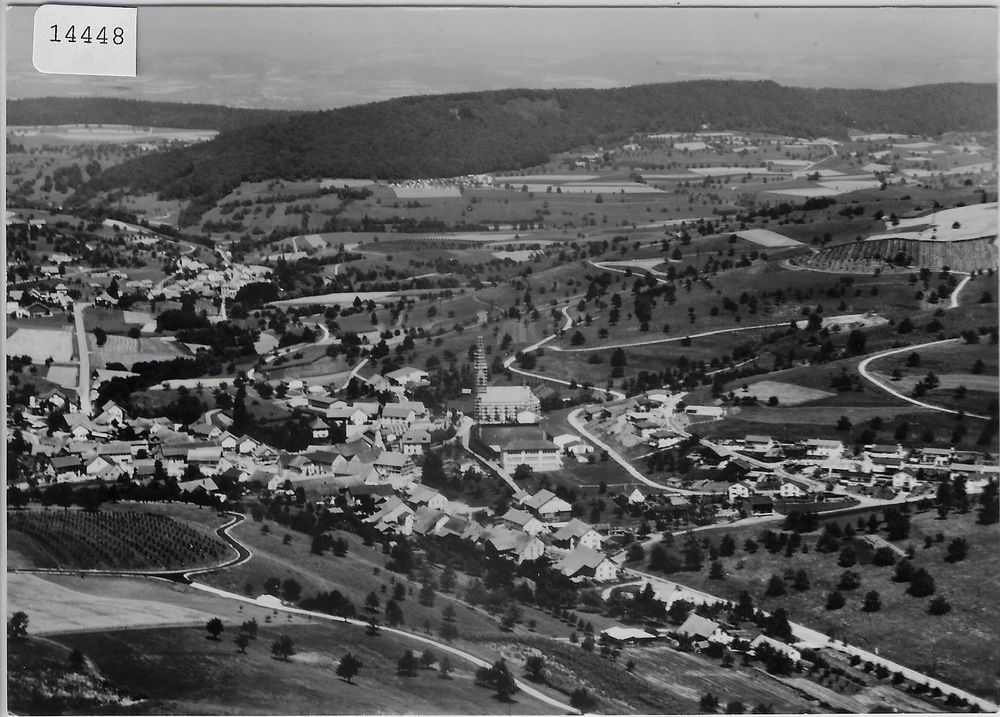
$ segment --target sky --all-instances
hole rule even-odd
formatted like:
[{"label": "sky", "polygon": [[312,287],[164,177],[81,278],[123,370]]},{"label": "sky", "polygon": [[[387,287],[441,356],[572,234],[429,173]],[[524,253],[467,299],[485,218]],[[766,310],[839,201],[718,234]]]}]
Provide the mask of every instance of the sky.
[{"label": "sky", "polygon": [[993,8],[520,8],[140,7],[138,15],[138,78],[104,78],[40,74],[30,64],[32,7],[7,7],[7,97],[104,95],[130,98],[292,109],[326,109],[408,95],[521,87],[544,88],[608,87],[699,79],[766,79],[790,86],[882,89],[951,81],[997,82],[997,11]]}]

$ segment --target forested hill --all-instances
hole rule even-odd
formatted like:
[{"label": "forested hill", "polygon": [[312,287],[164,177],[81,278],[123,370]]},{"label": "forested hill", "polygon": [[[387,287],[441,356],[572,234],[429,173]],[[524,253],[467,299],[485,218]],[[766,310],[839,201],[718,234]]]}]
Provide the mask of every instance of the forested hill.
[{"label": "forested hill", "polygon": [[788,88],[772,82],[697,81],[602,90],[513,90],[402,98],[361,106],[296,115],[279,122],[223,133],[211,142],[143,157],[106,170],[76,197],[84,200],[94,191],[121,188],[162,193],[165,198],[192,199],[186,218],[194,218],[242,181],[277,178],[340,177],[391,178],[440,177],[536,165],[545,162],[550,154],[643,131],[698,130],[703,123],[717,129],[776,132],[789,135],[845,137],[848,128],[921,134],[996,129],[996,86],[987,84],[941,84],[886,91]]},{"label": "forested hill", "polygon": [[214,105],[164,102],[153,102],[103,97],[69,98],[44,97],[27,99],[9,100],[7,104],[7,124],[18,126],[77,124],[108,124],[163,127],[186,129],[212,129],[223,132],[281,121],[291,116],[290,112],[275,110],[232,108]]}]

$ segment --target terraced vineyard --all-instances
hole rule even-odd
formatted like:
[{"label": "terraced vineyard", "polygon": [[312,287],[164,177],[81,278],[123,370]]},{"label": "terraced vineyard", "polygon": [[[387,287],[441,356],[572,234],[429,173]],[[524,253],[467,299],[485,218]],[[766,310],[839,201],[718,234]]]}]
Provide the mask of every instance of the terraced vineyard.
[{"label": "terraced vineyard", "polygon": [[146,570],[172,570],[210,565],[220,562],[231,554],[230,549],[222,540],[175,519],[152,513],[124,511],[104,512],[61,511],[7,511],[8,530],[27,540],[48,556],[61,568],[79,569]]},{"label": "terraced vineyard", "polygon": [[867,273],[890,262],[900,266],[923,267],[937,271],[946,266],[955,271],[969,271],[998,267],[996,237],[950,242],[936,242],[899,238],[847,243],[824,248],[816,254],[801,258],[796,262],[802,265],[824,270]]}]

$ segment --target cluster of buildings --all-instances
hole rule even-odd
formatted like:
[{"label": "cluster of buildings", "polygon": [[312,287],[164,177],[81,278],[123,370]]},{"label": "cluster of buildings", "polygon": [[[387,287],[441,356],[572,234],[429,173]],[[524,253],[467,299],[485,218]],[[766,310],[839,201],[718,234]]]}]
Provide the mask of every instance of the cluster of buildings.
[{"label": "cluster of buildings", "polygon": [[182,296],[186,295],[233,300],[241,288],[249,284],[267,281],[271,274],[271,270],[265,266],[229,263],[223,268],[213,268],[200,261],[183,256],[178,259],[173,281],[155,290],[157,295],[161,294],[166,299],[179,300]]}]

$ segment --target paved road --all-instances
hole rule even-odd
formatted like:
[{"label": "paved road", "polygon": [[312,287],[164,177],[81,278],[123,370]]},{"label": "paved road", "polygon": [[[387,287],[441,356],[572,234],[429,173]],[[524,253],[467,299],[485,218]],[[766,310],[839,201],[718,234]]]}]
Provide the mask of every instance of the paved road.
[{"label": "paved road", "polygon": [[[947,339],[902,347],[888,350],[871,355],[859,362],[858,369],[860,375],[875,386],[900,399],[914,405],[936,411],[957,415],[959,411],[931,404],[906,395],[875,378],[868,370],[868,365],[873,361],[888,356],[908,352],[912,352],[929,347],[958,343],[961,339]],[[966,417],[984,420],[990,420],[989,416],[972,413],[964,413]]]},{"label": "paved road", "polygon": [[86,416],[90,416],[92,412],[91,394],[91,382],[89,356],[84,319],[84,310],[92,304],[77,301],[74,305],[74,319],[79,359],[78,392],[81,412]]},{"label": "paved road", "polygon": [[694,334],[635,342],[619,343],[589,347],[571,348],[551,347],[553,351],[566,352],[585,352],[602,351],[617,348],[629,348],[682,341],[686,339],[694,339],[723,334],[782,327],[789,327],[789,321],[784,322],[720,329]]}]

